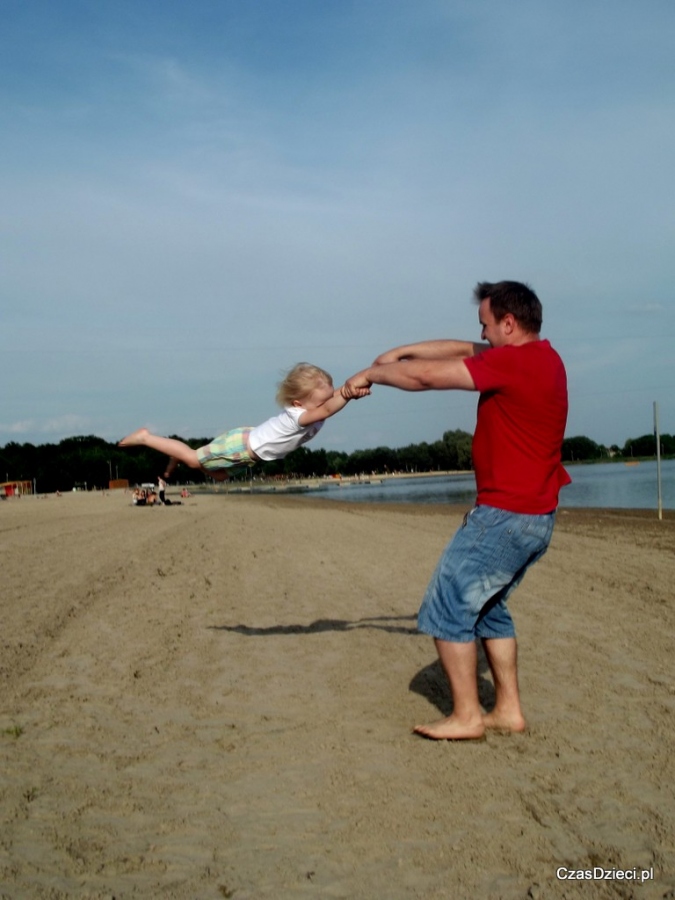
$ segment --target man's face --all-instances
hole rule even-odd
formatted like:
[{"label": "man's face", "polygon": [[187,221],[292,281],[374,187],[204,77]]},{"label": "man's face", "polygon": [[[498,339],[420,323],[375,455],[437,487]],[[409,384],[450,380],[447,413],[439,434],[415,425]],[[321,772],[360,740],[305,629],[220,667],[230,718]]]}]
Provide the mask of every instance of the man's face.
[{"label": "man's face", "polygon": [[482,326],[481,339],[488,342],[491,347],[497,347],[504,346],[508,341],[507,315],[499,322],[497,322],[491,310],[490,303],[490,299],[486,298],[479,303],[479,322]]}]

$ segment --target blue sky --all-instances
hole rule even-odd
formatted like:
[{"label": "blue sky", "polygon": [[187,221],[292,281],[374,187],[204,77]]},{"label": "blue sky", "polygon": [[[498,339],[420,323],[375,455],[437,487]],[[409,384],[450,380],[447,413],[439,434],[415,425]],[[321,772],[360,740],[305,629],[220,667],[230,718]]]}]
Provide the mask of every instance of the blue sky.
[{"label": "blue sky", "polygon": [[[116,440],[139,425],[186,436],[209,436],[238,425],[258,423],[274,413],[275,385],[284,369],[305,358],[330,370],[338,384],[390,346],[436,337],[479,338],[471,292],[476,281],[509,278],[530,282],[544,303],[544,330],[567,364],[570,388],[569,435],[584,434],[609,445],[652,430],[652,401],[659,402],[661,431],[675,433],[675,340],[673,166],[675,155],[675,4],[670,0],[513,0],[190,0],[0,0],[0,318],[4,340],[0,360],[0,442],[52,442],[81,433]],[[330,421],[312,446],[343,450],[437,440],[448,428],[473,430],[476,395],[447,392],[412,394],[381,388]]]}]

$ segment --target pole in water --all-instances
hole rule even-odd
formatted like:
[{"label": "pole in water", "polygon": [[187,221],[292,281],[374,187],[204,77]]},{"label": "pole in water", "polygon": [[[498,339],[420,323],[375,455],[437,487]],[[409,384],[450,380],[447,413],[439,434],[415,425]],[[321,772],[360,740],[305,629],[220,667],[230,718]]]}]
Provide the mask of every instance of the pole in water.
[{"label": "pole in water", "polygon": [[657,497],[658,517],[661,521],[663,517],[662,508],[661,466],[660,441],[659,425],[658,404],[655,400],[653,404],[654,414],[654,427],[656,446],[657,474]]}]

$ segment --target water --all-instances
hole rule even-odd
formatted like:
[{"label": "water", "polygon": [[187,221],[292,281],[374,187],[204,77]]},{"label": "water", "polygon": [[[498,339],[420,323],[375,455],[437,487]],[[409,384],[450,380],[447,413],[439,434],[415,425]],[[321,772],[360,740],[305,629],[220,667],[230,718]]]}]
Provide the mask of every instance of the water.
[{"label": "water", "polygon": [[[631,466],[619,463],[585,465],[581,464],[567,467],[574,482],[560,491],[560,508],[583,507],[645,509],[657,509],[657,468],[655,461]],[[372,483],[347,486],[332,485],[321,495],[331,499],[354,502],[408,502],[426,504],[450,503],[472,505],[475,499],[475,483],[473,474],[450,476],[431,476],[384,480],[381,484],[374,478]],[[661,465],[662,485],[662,503],[664,509],[675,509],[675,460],[664,460]]]}]

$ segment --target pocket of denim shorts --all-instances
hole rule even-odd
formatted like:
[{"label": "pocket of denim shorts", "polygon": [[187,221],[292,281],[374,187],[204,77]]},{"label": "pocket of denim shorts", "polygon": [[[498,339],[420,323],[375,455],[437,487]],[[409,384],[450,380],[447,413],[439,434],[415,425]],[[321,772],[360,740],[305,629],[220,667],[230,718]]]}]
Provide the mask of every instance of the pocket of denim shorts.
[{"label": "pocket of denim shorts", "polygon": [[547,515],[536,515],[528,516],[523,523],[522,533],[528,537],[533,537],[542,542],[547,544],[550,540],[555,520],[553,514]]}]

